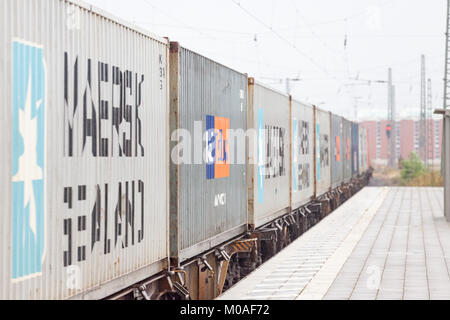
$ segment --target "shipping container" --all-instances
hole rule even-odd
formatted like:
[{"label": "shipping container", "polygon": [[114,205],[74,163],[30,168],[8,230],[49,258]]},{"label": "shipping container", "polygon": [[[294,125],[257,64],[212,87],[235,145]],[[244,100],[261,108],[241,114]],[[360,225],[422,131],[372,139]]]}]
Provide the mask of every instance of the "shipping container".
[{"label": "shipping container", "polygon": [[249,79],[249,96],[248,127],[254,131],[256,135],[250,135],[248,178],[248,198],[249,224],[256,229],[290,211],[290,177],[291,173],[290,158],[290,97],[282,93],[255,82],[254,79]]},{"label": "shipping container", "polygon": [[78,2],[58,0],[2,0],[0,4],[1,25],[0,40],[0,69],[1,129],[0,142],[4,149],[0,157],[0,200],[2,212],[0,219],[0,299],[97,299],[110,295],[125,287],[152,276],[167,267],[168,237],[168,78],[166,74],[168,63],[168,44],[166,40],[132,27],[88,5]]},{"label": "shipping container", "polygon": [[314,172],[315,168],[314,143],[314,106],[302,103],[292,99],[291,104],[291,125],[292,131],[291,135],[292,145],[291,150],[292,168],[291,207],[294,211],[301,206],[311,201],[314,196]]},{"label": "shipping container", "polygon": [[364,160],[363,158],[364,162],[365,171],[369,170],[371,168],[370,157],[369,146],[368,133],[368,129],[366,128],[365,127],[363,131],[364,137]]},{"label": "shipping container", "polygon": [[194,257],[247,231],[246,140],[244,135],[247,128],[247,76],[204,57],[180,46],[176,43],[171,43],[170,52],[170,127],[172,138],[171,146],[170,213],[171,226],[170,237],[171,257],[179,263]]},{"label": "shipping container", "polygon": [[351,158],[352,162],[352,177],[356,179],[359,173],[359,165],[360,167],[359,160],[359,152],[359,125],[356,123],[352,123],[352,154]]},{"label": "shipping container", "polygon": [[331,190],[331,159],[332,158],[331,151],[331,113],[316,108],[316,178],[316,197],[321,196]]},{"label": "shipping container", "polygon": [[368,170],[368,159],[367,138],[367,129],[361,125],[359,127],[359,150],[360,148],[359,155],[359,174],[363,174],[364,172]]},{"label": "shipping container", "polygon": [[335,188],[339,186],[343,183],[343,165],[345,154],[343,135],[343,118],[332,113],[331,119],[332,147],[331,169],[332,177],[332,188]]},{"label": "shipping container", "polygon": [[352,135],[352,124],[349,120],[345,119],[344,117],[342,121],[343,125],[343,140],[344,146],[343,144],[344,149],[343,164],[343,177],[344,183],[346,183],[350,181],[352,176],[352,161],[351,157],[352,153],[352,141],[351,143]]}]

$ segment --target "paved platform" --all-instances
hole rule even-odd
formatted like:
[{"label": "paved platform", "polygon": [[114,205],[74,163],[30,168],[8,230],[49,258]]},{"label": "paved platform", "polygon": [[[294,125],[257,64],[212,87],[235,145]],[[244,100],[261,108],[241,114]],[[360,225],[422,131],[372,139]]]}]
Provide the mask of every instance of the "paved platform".
[{"label": "paved platform", "polygon": [[364,189],[276,256],[222,295],[218,300],[300,300],[304,299],[361,300],[386,300],[419,299],[446,300],[450,298],[450,224],[445,219],[443,213],[443,188],[401,188],[369,187]]}]

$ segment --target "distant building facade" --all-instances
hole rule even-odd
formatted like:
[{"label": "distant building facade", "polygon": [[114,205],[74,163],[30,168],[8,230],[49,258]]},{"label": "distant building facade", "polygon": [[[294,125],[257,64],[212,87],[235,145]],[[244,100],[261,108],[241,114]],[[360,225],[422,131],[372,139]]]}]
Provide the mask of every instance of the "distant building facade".
[{"label": "distant building facade", "polygon": [[[363,121],[362,124],[368,131],[368,139],[369,157],[372,164],[377,165],[383,165],[387,163],[388,159],[388,140],[386,128],[390,122],[385,120],[381,121]],[[410,153],[415,152],[419,155],[420,125],[420,121],[416,120],[399,120],[392,129],[396,134],[396,159],[405,159],[409,157]],[[428,120],[427,124],[430,128],[432,139],[426,143],[433,145],[428,156],[429,164],[439,165],[441,160],[442,136],[443,128],[443,124],[442,120],[436,120]]]}]

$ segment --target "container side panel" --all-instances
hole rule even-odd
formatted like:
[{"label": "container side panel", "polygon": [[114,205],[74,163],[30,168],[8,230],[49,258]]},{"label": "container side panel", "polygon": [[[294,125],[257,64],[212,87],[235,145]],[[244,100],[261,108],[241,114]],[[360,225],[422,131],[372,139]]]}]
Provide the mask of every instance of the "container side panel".
[{"label": "container side panel", "polygon": [[352,173],[352,177],[356,178],[358,176],[359,172],[359,125],[356,123],[352,123]]},{"label": "container side panel", "polygon": [[360,140],[361,150],[361,156],[360,154],[361,162],[361,170],[360,174],[365,172],[369,169],[370,165],[369,156],[367,129],[364,127],[360,126],[361,136]]},{"label": "container side panel", "polygon": [[5,149],[0,158],[1,209],[0,278],[0,299],[38,299],[101,298],[161,271],[167,258],[167,180],[168,176],[167,141],[167,44],[81,6],[63,0],[2,0],[0,4],[0,63],[2,84],[0,88],[2,132],[1,144]]},{"label": "container side panel", "polygon": [[343,143],[344,151],[343,164],[344,168],[343,170],[344,178],[344,182],[347,182],[351,180],[352,174],[352,126],[351,122],[345,119],[343,119],[343,137],[344,135]]},{"label": "container side panel", "polygon": [[[185,151],[186,161],[179,166],[179,197],[178,201],[180,245],[180,260],[186,260],[245,231],[247,220],[247,201],[245,136],[239,133],[247,131],[247,77],[239,73],[181,47],[179,54],[179,125],[191,138],[192,145]],[[206,134],[206,141],[202,140]]]},{"label": "container side panel", "polygon": [[295,209],[304,204],[310,201],[314,194],[314,119],[314,110],[313,106],[308,105],[292,100],[292,110],[291,125],[292,131],[291,135],[292,143],[292,190],[292,209]]},{"label": "container side panel", "polygon": [[343,180],[343,172],[344,166],[343,166],[345,154],[344,151],[344,144],[345,139],[343,135],[343,121],[342,117],[332,114],[332,156],[331,160],[332,168],[332,187],[334,188],[342,184]]},{"label": "container side panel", "polygon": [[331,129],[330,118],[330,113],[317,109],[316,110],[316,153],[317,151],[316,159],[316,163],[317,167],[316,171],[317,191],[317,197],[329,191],[331,187],[331,160],[334,155],[332,155],[332,150],[331,145],[332,139],[330,129]]},{"label": "container side panel", "polygon": [[254,173],[254,178],[251,182],[250,192],[253,192],[254,202],[254,213],[249,215],[255,220],[248,222],[252,225],[258,227],[265,223],[269,222],[289,210],[290,204],[290,177],[291,171],[290,164],[290,123],[290,104],[289,97],[259,84],[254,84],[253,111],[254,115],[253,129],[257,129],[257,150],[256,163],[253,167]]}]

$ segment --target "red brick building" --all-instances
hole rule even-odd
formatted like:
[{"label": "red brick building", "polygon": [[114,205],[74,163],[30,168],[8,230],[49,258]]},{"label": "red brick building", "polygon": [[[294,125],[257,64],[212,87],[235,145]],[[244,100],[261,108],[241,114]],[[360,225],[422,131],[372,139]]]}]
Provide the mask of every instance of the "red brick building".
[{"label": "red brick building", "polygon": [[[361,123],[368,130],[368,139],[369,157],[372,164],[386,164],[388,159],[388,141],[386,127],[389,123],[385,121],[365,121]],[[397,159],[406,159],[413,152],[419,153],[420,121],[412,120],[402,120],[397,122],[395,128],[391,128],[396,131],[396,155]],[[431,131],[432,141],[426,141],[428,145],[432,144],[432,148],[430,148],[430,153],[428,157],[429,161],[437,165],[440,163],[441,155],[442,139],[443,125],[442,120],[429,120],[428,125]]]}]

